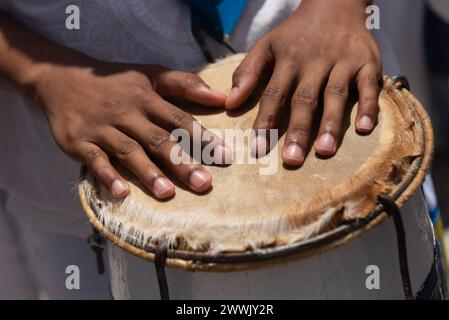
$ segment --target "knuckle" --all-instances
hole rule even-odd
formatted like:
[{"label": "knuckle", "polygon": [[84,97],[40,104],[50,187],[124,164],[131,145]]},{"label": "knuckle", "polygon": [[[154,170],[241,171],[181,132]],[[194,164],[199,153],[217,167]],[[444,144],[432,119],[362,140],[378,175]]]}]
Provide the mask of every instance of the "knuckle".
[{"label": "knuckle", "polygon": [[357,49],[361,50],[359,52],[371,51],[371,44],[372,42],[369,37],[365,34],[358,34],[346,33],[343,38],[348,47],[353,49]]},{"label": "knuckle", "polygon": [[232,81],[234,85],[237,85],[242,82],[243,79],[248,77],[251,76],[251,77],[255,74],[248,68],[243,66],[239,66],[234,72],[232,76]]},{"label": "knuckle", "polygon": [[269,112],[267,113],[261,114],[258,118],[258,119],[257,123],[260,128],[272,128],[275,126],[277,118],[277,114],[273,112]]},{"label": "knuckle", "polygon": [[373,66],[377,68],[379,65],[379,59],[373,54],[371,53],[367,55],[365,59],[365,63]]},{"label": "knuckle", "polygon": [[101,152],[99,150],[95,149],[89,149],[84,155],[83,157],[86,165],[90,167],[94,164],[93,163],[100,159],[102,156]]},{"label": "knuckle", "polygon": [[369,52],[365,54],[361,54],[358,60],[362,66],[367,67],[374,70],[376,73],[379,69],[380,70],[381,63],[379,58],[375,56],[376,55],[371,52]]},{"label": "knuckle", "polygon": [[319,131],[320,136],[322,134],[327,133],[331,134],[334,138],[338,136],[339,126],[339,124],[333,119],[327,119],[322,121],[320,130]]},{"label": "knuckle", "polygon": [[262,95],[261,100],[263,102],[284,103],[286,101],[287,95],[286,90],[281,86],[278,83],[274,83],[267,86]]},{"label": "knuckle", "polygon": [[363,45],[357,48],[357,52],[359,52],[359,61],[366,65],[371,65],[377,69],[381,66],[382,62],[381,56],[379,50],[375,47],[372,46],[368,44]]},{"label": "knuckle", "polygon": [[79,130],[78,126],[73,125],[69,125],[65,128],[63,136],[63,141],[68,144],[72,145],[77,143],[81,138],[82,137],[80,129]]},{"label": "knuckle", "polygon": [[122,98],[112,95],[110,97],[105,99],[103,102],[103,109],[107,112],[118,116],[124,114],[127,110],[126,106]]},{"label": "knuckle", "polygon": [[299,107],[303,108],[304,107],[308,109],[308,110],[315,111],[316,107],[317,107],[318,99],[317,95],[314,91],[309,88],[305,87],[307,88],[301,88],[296,92],[294,94],[291,101],[293,107]]},{"label": "knuckle", "polygon": [[359,84],[359,86],[378,86],[379,83],[378,76],[374,74],[369,74],[360,78],[358,82]]},{"label": "knuckle", "polygon": [[309,136],[309,132],[304,128],[294,128],[286,135],[285,140],[285,142],[290,144],[291,143],[295,143],[300,145],[302,144],[301,142],[306,140]]},{"label": "knuckle", "polygon": [[142,103],[146,106],[150,106],[150,107],[155,104],[156,104],[157,100],[160,96],[158,94],[151,90],[148,90],[148,91],[141,95],[140,98]]},{"label": "knuckle", "polygon": [[178,110],[176,110],[171,113],[170,118],[171,118],[170,121],[173,126],[177,128],[186,126],[191,122],[193,122],[193,117],[189,114],[185,112]]},{"label": "knuckle", "polygon": [[367,95],[369,96],[363,96],[365,97],[361,98],[361,102],[366,106],[375,107],[373,106],[377,105],[378,100],[376,96],[372,95]]},{"label": "knuckle", "polygon": [[341,83],[331,83],[326,86],[325,93],[327,96],[346,97],[348,96],[348,91],[347,86]]},{"label": "knuckle", "polygon": [[132,153],[140,147],[138,143],[135,141],[131,139],[122,139],[119,144],[119,148],[116,150],[116,154],[117,158],[121,159],[126,158]]},{"label": "knuckle", "polygon": [[202,81],[197,75],[191,73],[185,72],[184,73],[184,83],[186,87],[193,86],[201,85]]},{"label": "knuckle", "polygon": [[360,102],[362,108],[366,111],[377,112],[378,112],[379,108],[378,104],[378,100],[376,97],[372,96],[366,96],[368,97],[363,97]]},{"label": "knuckle", "polygon": [[182,81],[180,87],[180,95],[183,96],[187,96],[190,89],[195,88],[200,86],[204,83],[203,82],[197,75],[190,73],[186,72],[182,72],[181,77]]},{"label": "knuckle", "polygon": [[157,153],[158,152],[166,145],[170,142],[170,136],[167,132],[160,130],[157,131],[151,134],[149,139],[148,144],[150,151]]},{"label": "knuckle", "polygon": [[326,57],[328,52],[327,47],[322,44],[318,44],[318,45],[313,46],[311,50],[311,54],[314,58],[319,59]]},{"label": "knuckle", "polygon": [[286,138],[287,138],[291,141],[292,139],[296,139],[299,137],[308,137],[309,134],[311,129],[311,125],[309,124],[307,124],[303,123],[305,124],[298,124],[289,129],[289,131]]},{"label": "knuckle", "polygon": [[298,54],[305,51],[305,47],[307,52],[311,47],[312,47],[309,40],[308,41],[307,36],[301,35],[299,35],[295,40],[283,48],[282,53],[284,57],[288,57],[291,61],[297,61]]},{"label": "knuckle", "polygon": [[133,96],[138,99],[146,99],[148,94],[150,90],[146,87],[140,84],[131,84],[129,87],[129,89],[132,95]]},{"label": "knuckle", "polygon": [[103,180],[106,184],[109,179],[114,177],[115,176],[111,173],[110,168],[108,165],[104,164],[100,166],[99,165],[96,169],[95,167],[95,174],[102,180]]}]

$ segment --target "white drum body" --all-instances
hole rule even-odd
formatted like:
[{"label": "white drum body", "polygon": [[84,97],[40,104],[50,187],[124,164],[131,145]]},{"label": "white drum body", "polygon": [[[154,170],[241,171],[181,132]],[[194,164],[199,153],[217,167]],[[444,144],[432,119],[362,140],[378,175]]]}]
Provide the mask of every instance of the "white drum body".
[{"label": "white drum body", "polygon": [[[359,237],[336,248],[308,258],[253,270],[229,272],[191,272],[178,269],[166,269],[167,280],[171,299],[403,299],[404,295],[402,286],[395,228],[392,219],[388,219]],[[429,218],[421,190],[417,190],[414,196],[400,209],[406,234],[408,260],[412,289],[415,296],[420,290],[430,272],[434,259],[435,242],[432,223]],[[161,299],[154,264],[134,256],[108,242],[108,251],[111,279],[112,294],[115,299]]]}]

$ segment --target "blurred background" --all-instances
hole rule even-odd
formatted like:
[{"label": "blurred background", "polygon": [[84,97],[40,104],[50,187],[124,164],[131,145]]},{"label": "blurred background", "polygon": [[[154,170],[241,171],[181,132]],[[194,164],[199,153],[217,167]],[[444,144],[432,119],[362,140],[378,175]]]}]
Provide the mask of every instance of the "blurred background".
[{"label": "blurred background", "polygon": [[381,30],[377,31],[385,35],[393,47],[401,73],[407,77],[410,83],[412,93],[419,99],[430,115],[433,124],[436,144],[434,158],[431,173],[436,191],[440,214],[445,230],[444,234],[445,242],[446,257],[449,257],[449,189],[446,184],[449,180],[449,54],[449,0],[379,0],[374,2],[381,8]]},{"label": "blurred background", "polygon": [[[412,93],[419,99],[430,115],[434,129],[436,145],[434,158],[431,172],[435,189],[437,203],[431,203],[430,210],[434,222],[439,221],[439,235],[445,244],[444,249],[449,258],[449,190],[446,186],[446,181],[449,181],[449,125],[445,124],[449,121],[449,0],[375,0],[375,4],[380,7],[380,30],[373,31],[377,40],[383,43],[383,47],[390,47],[390,55],[384,57],[386,74],[391,75],[395,72],[405,75],[409,80]],[[9,265],[19,266],[25,264],[22,257],[15,252],[13,244],[0,248],[0,281],[0,287],[6,281],[16,284],[15,293],[18,298],[27,298],[31,299],[36,297],[36,286],[26,270],[8,270]],[[15,230],[5,227],[10,224],[5,216],[0,215],[0,243],[9,243],[16,240]],[[7,289],[0,292],[0,298],[4,298],[1,293],[11,298],[11,292]],[[0,194],[0,203],[4,200]],[[38,298],[46,298],[39,294]],[[95,267],[90,265],[82,268]],[[86,246],[86,250],[91,250]]]}]

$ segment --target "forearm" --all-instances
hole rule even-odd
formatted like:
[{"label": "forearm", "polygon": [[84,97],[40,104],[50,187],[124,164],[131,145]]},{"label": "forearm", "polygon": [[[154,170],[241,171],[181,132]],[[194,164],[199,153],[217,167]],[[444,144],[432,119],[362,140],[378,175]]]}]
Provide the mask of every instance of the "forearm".
[{"label": "forearm", "polygon": [[33,82],[40,67],[50,64],[65,64],[69,61],[75,61],[79,64],[85,63],[87,57],[75,51],[53,43],[30,31],[8,17],[7,15],[0,11],[0,72],[8,79],[20,87],[25,88]]}]

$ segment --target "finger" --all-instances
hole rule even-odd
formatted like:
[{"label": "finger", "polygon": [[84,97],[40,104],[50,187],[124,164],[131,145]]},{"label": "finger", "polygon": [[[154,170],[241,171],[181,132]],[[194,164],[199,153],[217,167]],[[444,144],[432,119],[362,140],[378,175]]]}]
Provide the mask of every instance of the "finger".
[{"label": "finger", "polygon": [[127,197],[129,193],[129,186],[127,182],[117,171],[111,164],[109,159],[105,152],[100,149],[97,145],[87,142],[86,142],[81,145],[77,151],[81,156],[82,161],[97,178],[109,191],[115,198],[121,199]]},{"label": "finger", "polygon": [[171,137],[167,131],[144,119],[140,118],[130,119],[129,125],[123,128],[124,132],[138,142],[147,150],[150,155],[155,157],[184,183],[194,191],[199,192],[203,192],[209,189],[212,184],[212,179],[208,171],[201,165],[197,163],[188,155],[184,154],[180,157],[181,148]]},{"label": "finger", "polygon": [[357,85],[359,96],[359,101],[356,119],[356,130],[360,133],[369,133],[374,127],[377,121],[379,110],[378,100],[380,92],[379,80],[380,76],[376,66],[369,64],[363,67],[359,72],[357,78]]},{"label": "finger", "polygon": [[286,65],[275,66],[275,69],[271,78],[261,97],[258,113],[253,126],[256,136],[251,145],[252,152],[258,155],[264,155],[269,147],[269,141],[267,141],[267,134],[258,134],[260,133],[269,132],[269,130],[277,127],[278,122],[281,109],[285,106],[290,90],[295,79],[295,74],[290,66]]},{"label": "finger", "polygon": [[323,156],[328,156],[333,155],[336,151],[338,141],[340,137],[344,114],[348,99],[349,89],[349,83],[352,77],[353,72],[350,71],[350,67],[342,65],[343,66],[335,66],[331,72],[324,93],[324,109],[317,140],[315,144],[315,149],[317,153]]},{"label": "finger", "polygon": [[175,186],[157,167],[148,157],[143,149],[138,143],[121,132],[115,129],[111,129],[104,132],[102,136],[99,139],[102,147],[106,150],[132,172],[137,176],[152,193],[156,197],[160,199],[165,199],[171,197],[175,194]]},{"label": "finger", "polygon": [[263,39],[256,44],[250,51],[234,72],[232,82],[232,88],[229,96],[226,101],[225,105],[227,109],[234,109],[240,106],[247,100],[256,88],[263,73],[272,63],[273,59],[272,58],[269,44],[267,40]]},{"label": "finger", "polygon": [[199,76],[191,73],[167,69],[159,66],[157,71],[153,71],[153,75],[152,80],[153,88],[160,96],[168,96],[180,98],[193,102],[208,106],[224,107],[227,96],[225,94],[218,90],[210,88]]},{"label": "finger", "polygon": [[176,129],[180,128],[186,130],[195,145],[205,148],[207,146],[212,150],[211,159],[207,164],[229,164],[232,159],[232,152],[230,147],[226,145],[222,139],[205,128],[190,114],[173,105],[157,96],[155,96],[145,102],[146,104],[145,109],[150,119],[157,125],[171,133]]},{"label": "finger", "polygon": [[305,154],[308,149],[314,116],[316,112],[320,93],[324,81],[327,77],[329,72],[328,68],[318,66],[308,69],[312,71],[305,71],[304,75],[292,96],[291,103],[291,112],[290,119],[286,135],[282,156],[285,163],[292,166],[299,166],[304,162]]}]

